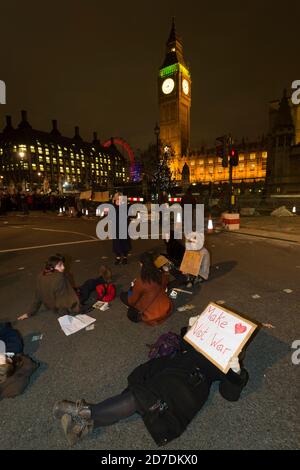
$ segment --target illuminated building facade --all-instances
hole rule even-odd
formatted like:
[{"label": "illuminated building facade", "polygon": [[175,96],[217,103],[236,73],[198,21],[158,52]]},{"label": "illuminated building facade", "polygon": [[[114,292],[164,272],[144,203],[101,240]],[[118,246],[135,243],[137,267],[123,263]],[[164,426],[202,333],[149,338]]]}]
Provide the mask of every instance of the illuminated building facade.
[{"label": "illuminated building facade", "polygon": [[[164,62],[159,71],[158,89],[160,124],[160,140],[163,152],[166,146],[170,148],[168,162],[172,175],[176,182],[181,183],[185,174],[189,174],[189,183],[213,183],[220,184],[229,182],[229,168],[223,168],[221,158],[216,157],[216,148],[196,150],[190,150],[190,119],[191,97],[191,76],[184,59],[182,41],[176,33],[174,19],[167,45],[167,50]],[[268,137],[263,137],[257,142],[242,141],[233,143],[239,154],[239,165],[233,168],[233,182],[250,184],[258,182],[267,182],[269,192],[283,193],[300,192],[300,105],[293,105],[285,95],[281,101],[277,100],[270,103],[269,114],[270,124]]]},{"label": "illuminated building facade", "polygon": [[12,182],[18,184],[25,181],[30,188],[41,187],[44,180],[48,180],[50,188],[55,189],[60,188],[64,183],[76,187],[84,186],[93,188],[120,184],[129,181],[129,166],[126,160],[113,143],[107,147],[102,146],[95,133],[92,143],[84,142],[79,133],[79,128],[75,126],[75,134],[73,138],[63,137],[57,127],[57,121],[53,121],[53,128],[49,133],[32,129],[27,119],[26,111],[22,111],[22,119],[17,128],[13,128],[10,115],[6,117],[6,126],[0,135],[0,176],[4,185],[8,185]]}]

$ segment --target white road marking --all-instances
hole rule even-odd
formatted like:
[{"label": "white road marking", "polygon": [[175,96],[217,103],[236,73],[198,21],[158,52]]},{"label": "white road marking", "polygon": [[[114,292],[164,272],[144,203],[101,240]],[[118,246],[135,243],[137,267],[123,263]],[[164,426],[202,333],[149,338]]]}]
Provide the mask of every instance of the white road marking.
[{"label": "white road marking", "polygon": [[284,292],[288,294],[292,293],[294,291],[290,289],[284,289]]},{"label": "white road marking", "polygon": [[24,270],[26,268],[23,267],[19,267],[18,270]]},{"label": "white road marking", "polygon": [[36,246],[26,247],[9,249],[5,250],[0,250],[0,253],[6,253],[20,251],[31,250],[35,249],[46,248],[56,246],[60,246],[73,245],[87,243],[91,243],[96,242],[101,240],[96,239],[94,240],[86,240],[73,242],[69,242],[52,244]]},{"label": "white road marking", "polygon": [[257,299],[261,298],[261,296],[257,294],[253,295],[252,296],[253,299]]},{"label": "white road marking", "polygon": [[79,232],[70,231],[62,230],[51,229],[39,228],[32,228],[33,230],[44,231],[54,232],[63,233],[69,233],[73,234],[82,235],[82,236],[91,238],[93,240],[98,240],[97,238],[90,235]]}]

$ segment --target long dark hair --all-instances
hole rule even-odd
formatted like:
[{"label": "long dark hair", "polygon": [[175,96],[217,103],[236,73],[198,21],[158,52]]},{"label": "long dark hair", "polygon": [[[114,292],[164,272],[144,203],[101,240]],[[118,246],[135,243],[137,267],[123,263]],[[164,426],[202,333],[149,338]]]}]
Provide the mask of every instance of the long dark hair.
[{"label": "long dark hair", "polygon": [[65,263],[65,259],[63,255],[59,254],[55,254],[57,255],[51,256],[49,257],[45,265],[44,271],[43,272],[44,274],[49,273],[55,271],[55,267],[56,267],[58,263],[63,262],[61,263]]},{"label": "long dark hair", "polygon": [[154,262],[153,256],[149,253],[145,252],[147,253],[143,253],[140,257],[140,261],[142,265],[141,272],[141,278],[143,282],[149,283],[153,282],[159,284],[161,284],[162,280],[162,274],[155,265]]}]

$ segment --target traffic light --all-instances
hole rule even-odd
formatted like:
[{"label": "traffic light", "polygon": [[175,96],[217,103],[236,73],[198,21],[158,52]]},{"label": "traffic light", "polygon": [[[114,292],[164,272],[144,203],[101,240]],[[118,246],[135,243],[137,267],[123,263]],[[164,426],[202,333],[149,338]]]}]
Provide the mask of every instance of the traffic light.
[{"label": "traffic light", "polygon": [[239,157],[237,149],[233,147],[231,147],[230,152],[230,161],[232,166],[238,166],[239,161]]},{"label": "traffic light", "polygon": [[228,159],[226,147],[226,136],[222,136],[217,139],[218,142],[221,142],[221,144],[217,145],[216,148],[216,153],[217,157],[222,159],[222,165],[224,168],[228,166]]}]

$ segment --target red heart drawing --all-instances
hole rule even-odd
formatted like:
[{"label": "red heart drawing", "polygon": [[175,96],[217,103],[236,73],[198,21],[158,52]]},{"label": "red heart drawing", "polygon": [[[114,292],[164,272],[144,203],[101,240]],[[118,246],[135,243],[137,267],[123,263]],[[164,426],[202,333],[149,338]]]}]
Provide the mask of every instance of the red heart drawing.
[{"label": "red heart drawing", "polygon": [[240,323],[238,324],[236,324],[235,327],[235,334],[240,334],[244,333],[247,329],[247,327]]}]

